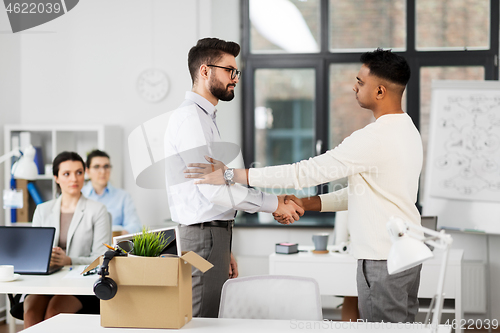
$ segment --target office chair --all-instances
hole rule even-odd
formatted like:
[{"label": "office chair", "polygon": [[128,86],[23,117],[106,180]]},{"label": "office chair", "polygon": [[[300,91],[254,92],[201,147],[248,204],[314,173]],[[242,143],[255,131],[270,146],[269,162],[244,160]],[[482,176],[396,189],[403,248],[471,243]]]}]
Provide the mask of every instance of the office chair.
[{"label": "office chair", "polygon": [[322,311],[321,300],[317,281],[312,278],[289,276],[269,275],[267,276],[255,276],[239,278],[227,280],[223,286],[222,290],[219,314],[219,318],[261,319],[306,320],[322,321]]}]

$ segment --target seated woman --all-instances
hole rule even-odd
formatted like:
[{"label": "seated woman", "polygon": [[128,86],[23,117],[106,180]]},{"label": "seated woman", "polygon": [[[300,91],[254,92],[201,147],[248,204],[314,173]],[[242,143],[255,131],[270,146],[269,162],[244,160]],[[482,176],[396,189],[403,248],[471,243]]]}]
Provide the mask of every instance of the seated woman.
[{"label": "seated woman", "polygon": [[[51,260],[51,265],[78,265],[89,264],[99,256],[105,253],[107,249],[102,243],[111,243],[111,222],[107,211],[104,205],[86,198],[80,193],[84,183],[85,166],[83,159],[75,152],[62,152],[53,160],[53,175],[61,194],[58,198],[38,205],[35,211],[33,219],[33,226],[55,227],[56,231]],[[96,296],[66,295],[28,295],[24,302],[24,328],[29,327],[60,313],[99,313],[99,301]]]}]

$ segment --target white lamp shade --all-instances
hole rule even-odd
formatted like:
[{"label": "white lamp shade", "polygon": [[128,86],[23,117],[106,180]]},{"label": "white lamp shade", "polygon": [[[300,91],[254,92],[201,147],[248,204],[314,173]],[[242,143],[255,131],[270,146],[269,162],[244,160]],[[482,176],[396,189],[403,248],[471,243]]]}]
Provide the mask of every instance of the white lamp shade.
[{"label": "white lamp shade", "polygon": [[428,259],[432,258],[433,254],[429,248],[422,242],[407,235],[403,235],[396,240],[392,246],[389,253],[387,262],[388,274],[395,274],[416,266]]},{"label": "white lamp shade", "polygon": [[23,150],[23,155],[12,167],[11,171],[15,179],[19,179],[36,180],[38,173],[38,169],[34,161],[35,154],[35,150],[32,146],[28,146]]}]

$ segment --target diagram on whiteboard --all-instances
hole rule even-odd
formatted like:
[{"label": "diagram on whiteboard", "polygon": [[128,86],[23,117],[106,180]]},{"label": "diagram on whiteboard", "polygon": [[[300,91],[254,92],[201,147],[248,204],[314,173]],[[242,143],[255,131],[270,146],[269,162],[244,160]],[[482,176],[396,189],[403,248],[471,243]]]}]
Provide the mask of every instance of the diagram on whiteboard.
[{"label": "diagram on whiteboard", "polygon": [[433,116],[432,141],[433,147],[429,165],[432,177],[429,195],[445,198],[478,201],[500,201],[500,91],[471,91],[457,92],[456,90],[442,93],[434,102]]}]

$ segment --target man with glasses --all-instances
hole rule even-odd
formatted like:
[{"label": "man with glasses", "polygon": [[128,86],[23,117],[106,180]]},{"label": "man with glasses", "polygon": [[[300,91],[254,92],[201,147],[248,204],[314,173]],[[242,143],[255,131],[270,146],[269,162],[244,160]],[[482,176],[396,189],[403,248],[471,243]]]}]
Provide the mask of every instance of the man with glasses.
[{"label": "man with glasses", "polygon": [[228,278],[238,277],[238,268],[231,251],[232,228],[237,209],[249,212],[282,212],[296,220],[304,213],[293,201],[291,206],[286,206],[283,200],[279,201],[276,195],[272,195],[232,183],[229,171],[226,185],[217,186],[207,185],[195,185],[193,181],[185,178],[184,171],[189,163],[206,162],[206,158],[220,158],[229,163],[238,156],[239,148],[232,143],[222,142],[216,119],[216,107],[219,101],[231,101],[234,97],[234,90],[239,81],[240,75],[235,59],[241,49],[237,43],[224,41],[216,38],[206,38],[198,41],[196,45],[190,49],[188,56],[188,65],[193,85],[191,91],[186,92],[184,101],[180,107],[170,113],[164,139],[165,161],[165,178],[169,204],[172,220],[180,224],[181,247],[183,251],[194,251],[215,266],[203,274],[197,269],[193,269],[192,277],[193,291],[193,316],[206,317],[217,317],[222,286]]},{"label": "man with glasses", "polygon": [[111,215],[113,228],[117,233],[126,234],[140,232],[142,227],[130,194],[123,190],[113,187],[109,182],[112,167],[109,156],[105,151],[95,150],[87,155],[86,170],[87,175],[90,180],[82,189],[82,194],[86,197],[104,204]]}]

